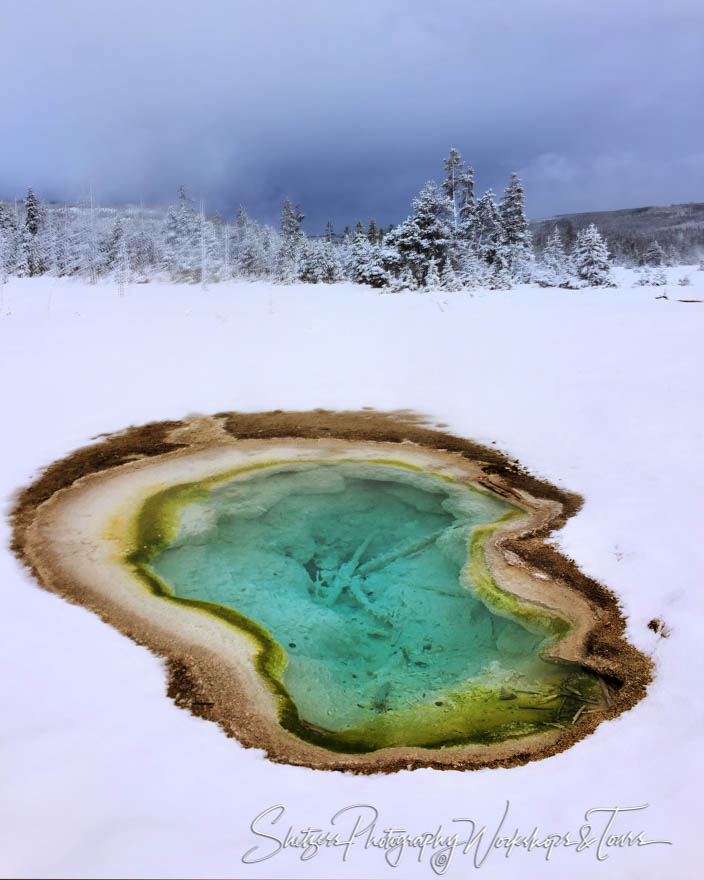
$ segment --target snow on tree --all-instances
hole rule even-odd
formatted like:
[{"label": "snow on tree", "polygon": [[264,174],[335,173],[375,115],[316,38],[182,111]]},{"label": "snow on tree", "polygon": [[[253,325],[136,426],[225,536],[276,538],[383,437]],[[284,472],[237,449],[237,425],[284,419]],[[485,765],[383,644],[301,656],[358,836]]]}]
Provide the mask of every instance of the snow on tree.
[{"label": "snow on tree", "polygon": [[533,258],[532,248],[528,222],[525,213],[525,199],[523,186],[516,173],[512,173],[510,181],[505,190],[499,206],[499,212],[503,229],[504,242],[507,248],[508,271],[521,282],[530,280],[532,270]]},{"label": "snow on tree", "polygon": [[10,275],[14,274],[16,270],[16,254],[18,246],[18,230],[16,218],[12,212],[4,206],[0,204],[0,280],[4,283]]},{"label": "snow on tree", "polygon": [[340,256],[339,248],[332,241],[325,241],[323,248],[323,270],[321,280],[324,283],[338,283],[344,279],[344,271]]},{"label": "snow on tree", "polygon": [[665,261],[665,252],[656,240],[652,242],[643,255],[643,264],[651,267],[664,265]]},{"label": "snow on tree", "polygon": [[443,166],[446,176],[442,186],[452,205],[452,212],[453,230],[455,237],[470,239],[474,234],[474,215],[475,209],[474,184],[474,173],[471,167],[465,166],[460,154],[456,149],[452,148],[448,156],[443,162]]},{"label": "snow on tree", "polygon": [[573,262],[576,275],[588,286],[615,286],[611,277],[611,269],[607,247],[596,226],[592,224],[578,233],[573,252]]},{"label": "snow on tree", "polygon": [[299,271],[299,259],[303,244],[304,236],[301,230],[301,225],[304,217],[298,205],[294,207],[288,198],[282,206],[281,227],[281,242],[277,262],[276,272],[277,280],[282,283],[293,283],[298,279]]},{"label": "snow on tree", "polygon": [[471,289],[483,286],[486,282],[490,270],[486,263],[482,260],[470,242],[465,242],[463,247],[460,251],[458,257],[458,268],[457,272],[458,280],[462,288],[467,288]]},{"label": "snow on tree", "polygon": [[5,284],[7,281],[10,273],[9,269],[11,260],[10,251],[12,245],[11,241],[0,225],[0,284]]},{"label": "snow on tree", "polygon": [[299,280],[309,283],[317,283],[321,281],[324,273],[324,256],[322,244],[317,241],[306,240],[302,244],[300,251],[298,266],[299,276]]},{"label": "snow on tree", "polygon": [[667,286],[667,276],[663,268],[657,266],[652,273],[651,280],[651,284],[654,286]]},{"label": "snow on tree", "polygon": [[478,201],[475,210],[475,228],[474,245],[479,255],[487,265],[491,266],[496,262],[500,262],[503,266],[508,260],[506,249],[506,239],[501,216],[495,201],[493,190],[489,189]]},{"label": "snow on tree", "polygon": [[634,283],[634,287],[645,286],[650,286],[652,283],[650,267],[645,266],[641,269],[636,269],[636,271],[639,275],[639,276]]},{"label": "snow on tree", "polygon": [[452,205],[449,199],[435,183],[429,181],[413,201],[413,215],[387,235],[387,241],[398,250],[403,265],[410,268],[419,286],[424,286],[430,261],[434,260],[436,265],[444,265],[452,238],[452,231],[451,227]]},{"label": "snow on tree", "polygon": [[543,252],[542,258],[536,272],[536,278],[540,286],[557,287],[568,282],[569,277],[568,258],[565,251],[559,229],[555,225],[553,233],[547,243]]},{"label": "snow on tree", "polygon": [[381,288],[389,285],[391,278],[384,266],[382,249],[378,244],[370,245],[367,265],[364,268],[362,282],[376,288]]},{"label": "snow on tree", "polygon": [[363,283],[363,280],[366,267],[370,259],[370,252],[371,248],[365,232],[359,223],[353,239],[347,246],[346,252],[345,269],[347,277],[352,281],[356,283]]},{"label": "snow on tree", "polygon": [[456,235],[458,231],[459,223],[458,198],[462,176],[464,172],[464,165],[460,153],[455,149],[451,147],[448,157],[442,161],[446,177],[442,184],[442,188],[450,201],[452,205],[453,231]]},{"label": "snow on tree", "polygon": [[25,227],[32,236],[36,236],[40,229],[44,218],[44,214],[40,200],[36,196],[31,188],[29,188],[25,199]]},{"label": "snow on tree", "polygon": [[88,279],[89,283],[95,284],[100,276],[105,270],[105,255],[100,245],[97,226],[97,221],[92,189],[89,198],[80,205],[77,215],[77,222],[74,227],[70,242],[71,256],[75,271],[79,274]]},{"label": "snow on tree", "polygon": [[43,239],[40,234],[44,223],[44,211],[40,201],[29,187],[25,200],[25,217],[20,236],[18,265],[20,269],[20,274],[25,274],[31,277],[42,274],[46,271],[47,262]]},{"label": "snow on tree", "polygon": [[462,289],[462,285],[455,272],[449,259],[446,261],[440,276],[440,285],[443,290],[450,291],[457,291]]},{"label": "snow on tree", "polygon": [[441,281],[436,262],[434,258],[431,258],[428,264],[425,280],[425,288],[430,291],[439,289],[441,285]]},{"label": "snow on tree", "polygon": [[346,263],[346,274],[353,282],[367,284],[376,288],[387,286],[390,280],[390,276],[384,264],[384,256],[382,246],[371,243],[363,229],[359,229],[347,250]]},{"label": "snow on tree", "polygon": [[45,236],[47,242],[48,270],[52,275],[59,277],[69,274],[71,269],[70,238],[68,232],[70,226],[69,215],[65,207],[50,212],[46,217]]},{"label": "snow on tree", "polygon": [[200,220],[191,203],[184,186],[180,186],[178,205],[170,207],[166,218],[165,251],[165,267],[173,281],[187,281],[196,284],[200,279],[202,265]]},{"label": "snow on tree", "polygon": [[336,246],[332,242],[325,240],[305,240],[302,246],[299,262],[299,280],[310,283],[337,283],[343,279],[343,271]]},{"label": "snow on tree", "polygon": [[418,290],[418,284],[416,279],[408,265],[405,265],[402,269],[399,275],[391,280],[391,288],[393,292],[399,292],[403,290]]},{"label": "snow on tree", "polygon": [[678,266],[682,264],[682,257],[676,247],[672,243],[667,246],[666,253],[665,264],[670,267]]},{"label": "snow on tree", "polygon": [[109,238],[106,242],[105,255],[105,261],[107,268],[112,274],[118,285],[119,295],[124,294],[124,287],[129,281],[130,269],[127,239],[122,218],[118,217]]},{"label": "snow on tree", "polygon": [[459,235],[466,240],[471,240],[474,236],[476,202],[474,192],[474,172],[472,168],[467,166],[464,170],[459,180],[459,205],[458,209],[460,229],[459,230]]}]

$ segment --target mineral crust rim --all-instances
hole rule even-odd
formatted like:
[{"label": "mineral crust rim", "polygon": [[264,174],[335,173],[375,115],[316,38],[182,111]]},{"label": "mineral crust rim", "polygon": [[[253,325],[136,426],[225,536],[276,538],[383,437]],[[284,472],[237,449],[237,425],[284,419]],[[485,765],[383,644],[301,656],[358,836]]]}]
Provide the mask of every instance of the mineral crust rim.
[{"label": "mineral crust rim", "polygon": [[[359,413],[322,415],[317,412],[302,415],[308,435],[318,426],[318,436],[275,436],[240,439],[232,429],[240,414],[190,418],[161,432],[157,454],[133,452],[107,467],[90,467],[75,475],[76,457],[88,451],[83,449],[58,464],[63,465],[64,481],[49,472],[20,495],[13,514],[15,531],[13,547],[44,588],[91,609],[104,620],[166,660],[169,673],[168,693],[179,705],[218,724],[247,747],[263,748],[271,760],[311,767],[369,773],[416,767],[467,769],[491,766],[512,766],[560,752],[593,730],[600,721],[619,714],[642,698],[651,676],[651,662],[621,638],[624,626],[615,597],[577,571],[574,564],[551,551],[541,555],[542,537],[565,520],[576,497],[531,477],[515,478],[509,466],[503,471],[496,465],[498,453],[467,442],[468,451],[443,449],[440,441],[449,435],[427,430],[405,414]],[[499,585],[535,606],[542,606],[570,622],[572,629],[551,650],[553,656],[580,663],[619,687],[606,688],[606,706],[575,727],[536,734],[488,746],[475,744],[439,748],[395,747],[362,754],[336,753],[303,741],[280,727],[275,697],[253,668],[253,641],[218,619],[170,604],[150,595],[121,562],[134,513],[146,497],[162,486],[202,479],[233,465],[268,460],[314,460],[346,458],[399,460],[493,492],[527,511],[527,515],[496,529],[484,546]],[[374,421],[374,439],[332,437],[325,423],[331,416],[349,416],[349,421]],[[382,426],[412,435],[402,440],[377,438]],[[38,486],[48,475],[54,476],[52,490],[36,504]],[[137,427],[104,442],[122,444]],[[594,647],[606,643],[607,651],[594,651]]]}]

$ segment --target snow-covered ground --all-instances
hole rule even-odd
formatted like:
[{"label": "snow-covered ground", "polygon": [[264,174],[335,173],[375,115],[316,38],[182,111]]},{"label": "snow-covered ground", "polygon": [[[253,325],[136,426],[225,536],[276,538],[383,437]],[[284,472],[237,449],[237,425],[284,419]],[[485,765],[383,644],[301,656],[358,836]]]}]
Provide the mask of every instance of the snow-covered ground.
[{"label": "snow-covered ground", "polygon": [[[286,812],[268,834],[283,837],[288,825],[350,832],[354,820],[346,813],[331,827],[333,814],[358,803],[378,809],[377,839],[386,828],[467,836],[467,818],[487,827],[483,854],[509,802],[502,834],[565,834],[578,841],[589,808],[649,807],[616,817],[612,833],[645,831],[644,839],[672,841],[667,845],[602,848],[557,847],[546,862],[544,849],[489,852],[479,877],[684,878],[699,876],[702,701],[700,678],[704,604],[702,597],[704,305],[676,299],[704,299],[704,271],[670,268],[668,288],[633,287],[634,273],[620,270],[621,288],[572,291],[526,288],[491,292],[382,295],[353,285],[279,287],[260,284],[222,284],[208,289],[152,284],[125,288],[48,280],[13,280],[2,288],[0,310],[1,404],[3,431],[0,490],[8,511],[12,494],[43,467],[100,434],[143,422],[232,409],[411,408],[430,415],[457,434],[500,447],[540,475],[584,495],[586,506],[555,539],[583,570],[610,586],[622,600],[630,640],[657,661],[657,677],[645,701],[563,754],[516,769],[460,773],[425,770],[371,778],[274,765],[166,700],[161,662],[87,612],[39,589],[5,548],[0,559],[3,613],[0,617],[2,796],[0,802],[0,874],[27,877],[431,877],[430,851],[407,851],[395,870],[359,836],[343,862],[344,848],[328,848],[305,862],[293,847],[253,865],[241,859],[255,845],[264,856],[278,845],[249,829],[258,813],[279,804]],[[457,850],[446,876],[465,877],[475,873],[473,857]],[[653,617],[663,618],[672,634],[662,639],[646,627]],[[606,813],[596,813],[588,837],[600,837]],[[3,549],[10,539],[6,521],[2,522]],[[686,272],[693,286],[674,283]]]}]

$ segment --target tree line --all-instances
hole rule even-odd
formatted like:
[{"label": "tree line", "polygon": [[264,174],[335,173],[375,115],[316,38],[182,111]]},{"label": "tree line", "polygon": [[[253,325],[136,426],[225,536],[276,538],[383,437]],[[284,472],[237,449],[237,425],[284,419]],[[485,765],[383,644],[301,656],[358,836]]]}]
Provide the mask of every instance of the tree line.
[{"label": "tree line", "polygon": [[372,220],[366,230],[359,221],[355,230],[336,235],[330,221],[323,236],[307,236],[302,229],[303,211],[287,199],[283,205],[279,230],[256,221],[241,207],[232,223],[208,214],[191,200],[182,186],[175,204],[165,212],[133,208],[97,208],[93,203],[71,206],[43,205],[31,188],[22,203],[0,204],[0,277],[79,276],[93,282],[106,277],[125,283],[164,278],[177,282],[212,283],[233,279],[263,279],[286,284],[302,282],[331,284],[346,280],[388,290],[457,290],[476,287],[509,288],[518,283],[568,287],[612,285],[608,247],[594,224],[579,232],[568,249],[556,227],[537,260],[525,211],[525,189],[515,173],[498,200],[491,189],[476,198],[473,169],[465,164],[458,150],[452,149],[443,163],[443,181],[426,183],[412,203],[412,212],[403,222],[384,231]]}]

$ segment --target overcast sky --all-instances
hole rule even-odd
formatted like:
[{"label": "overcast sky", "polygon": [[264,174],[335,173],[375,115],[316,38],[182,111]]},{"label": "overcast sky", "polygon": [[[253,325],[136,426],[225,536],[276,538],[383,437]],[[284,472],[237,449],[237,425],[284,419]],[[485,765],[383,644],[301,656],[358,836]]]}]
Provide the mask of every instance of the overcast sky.
[{"label": "overcast sky", "polygon": [[252,216],[276,221],[285,195],[302,204],[308,231],[316,233],[330,216],[338,230],[359,218],[387,224],[407,216],[412,198],[427,179],[442,178],[442,159],[453,145],[475,169],[477,190],[502,190],[511,171],[517,170],[525,182],[529,214],[534,218],[569,212],[704,200],[704,3],[700,0],[391,0],[192,0],[0,0],[0,199],[21,196],[30,184],[46,199],[77,200],[92,186],[100,202],[169,203],[182,182],[212,210],[231,216],[242,201]]}]

